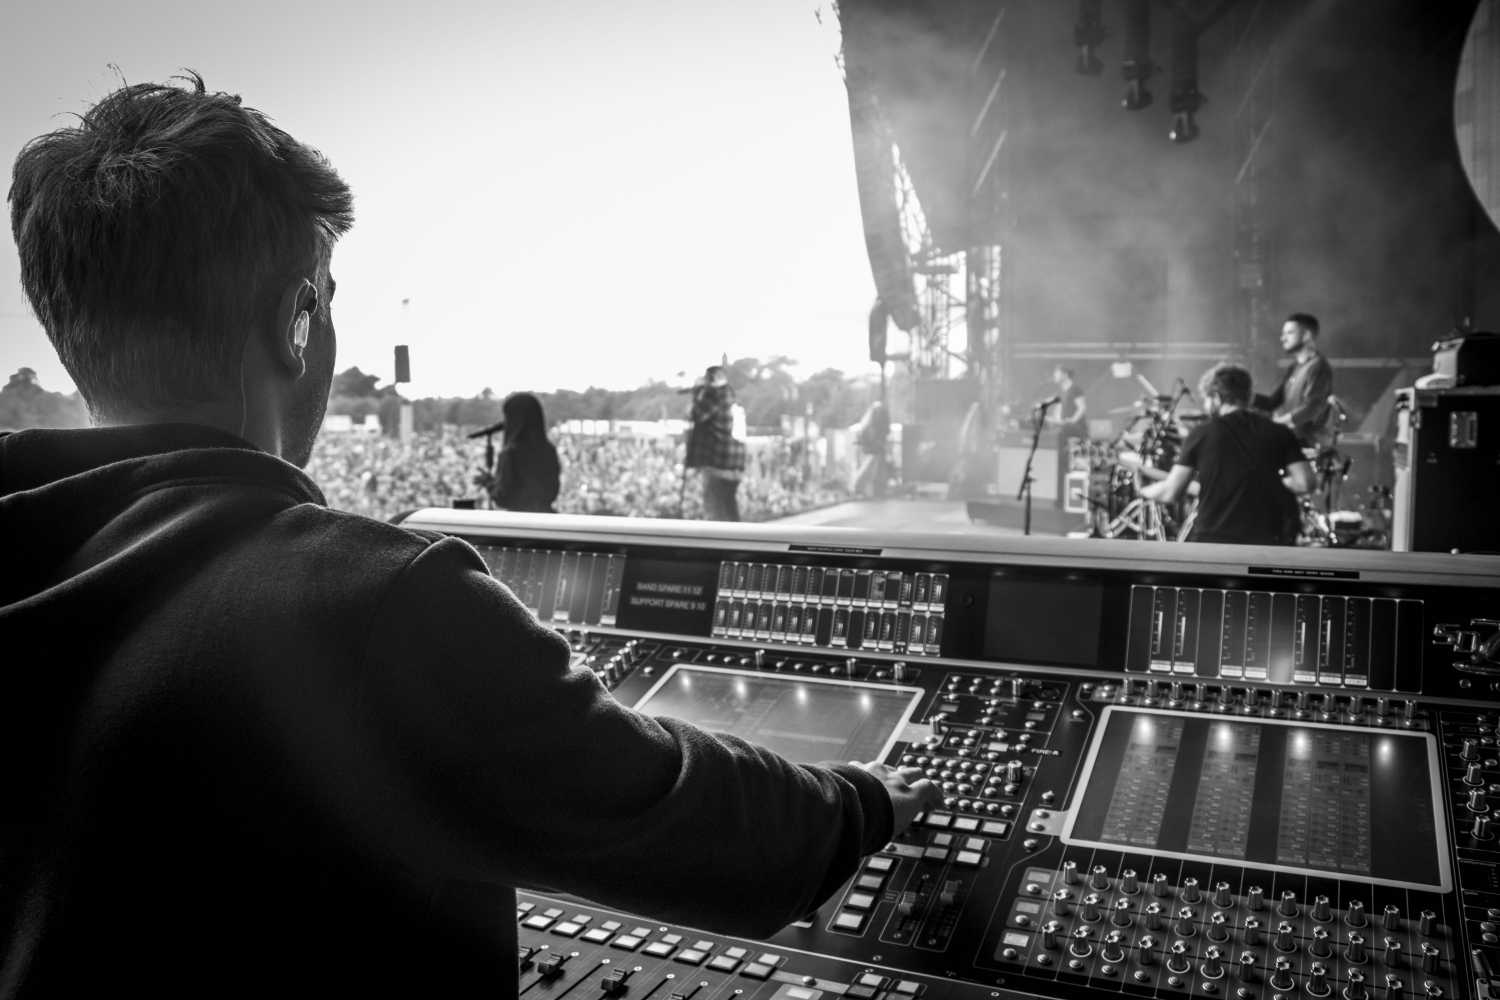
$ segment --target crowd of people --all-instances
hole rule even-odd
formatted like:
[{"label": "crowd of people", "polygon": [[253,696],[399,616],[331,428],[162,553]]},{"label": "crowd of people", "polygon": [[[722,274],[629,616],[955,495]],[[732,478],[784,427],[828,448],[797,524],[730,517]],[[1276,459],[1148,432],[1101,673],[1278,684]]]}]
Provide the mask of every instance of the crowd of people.
[{"label": "crowd of people", "polygon": [[[331,507],[381,519],[423,507],[449,507],[456,500],[475,499],[479,506],[489,506],[484,489],[474,481],[486,464],[483,440],[468,441],[461,430],[448,426],[438,432],[415,434],[404,440],[379,435],[323,433],[315,444],[307,472],[322,489]],[[683,444],[681,438],[554,434],[560,466],[560,488],[554,505],[557,512],[671,518],[700,518],[704,516],[702,492],[695,477],[683,488]],[[825,481],[803,461],[801,441],[776,439],[750,446],[739,491],[740,512],[746,521],[763,521],[834,503],[850,496],[839,476]]]}]

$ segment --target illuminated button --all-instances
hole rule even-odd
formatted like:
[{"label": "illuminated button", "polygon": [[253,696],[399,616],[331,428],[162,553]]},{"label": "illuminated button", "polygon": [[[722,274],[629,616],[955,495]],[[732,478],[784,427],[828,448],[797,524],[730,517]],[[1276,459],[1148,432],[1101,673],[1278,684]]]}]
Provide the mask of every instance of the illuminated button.
[{"label": "illuminated button", "polygon": [[584,929],[581,925],[571,921],[565,921],[558,924],[552,928],[551,933],[566,937],[575,937]]},{"label": "illuminated button", "polygon": [[940,847],[947,847],[951,845],[954,839],[952,834],[948,833],[937,833],[932,835],[930,842],[932,845]]},{"label": "illuminated button", "polygon": [[980,865],[983,859],[983,855],[976,851],[963,850],[957,853],[954,859],[956,864],[967,866],[976,867]]},{"label": "illuminated button", "polygon": [[963,847],[968,850],[981,851],[985,850],[987,842],[983,838],[977,837],[970,837],[965,840]]},{"label": "illuminated button", "polygon": [[855,885],[858,889],[875,892],[880,891],[885,881],[885,876],[882,874],[866,874],[860,876],[856,881]]},{"label": "illuminated button", "polygon": [[549,917],[544,914],[534,914],[522,920],[522,926],[532,929],[541,930],[545,930],[553,924],[555,918]]},{"label": "illuminated button", "polygon": [[873,894],[865,892],[850,892],[846,899],[844,905],[852,909],[861,910],[868,910],[873,907],[876,898]]},{"label": "illuminated button", "polygon": [[529,912],[534,908],[535,904],[530,902],[521,902],[517,904],[517,910],[518,914],[524,914]]},{"label": "illuminated button", "polygon": [[745,977],[760,980],[765,980],[769,978],[773,971],[773,967],[758,962],[747,964],[740,974]]},{"label": "illuminated button", "polygon": [[891,980],[887,977],[874,973],[866,973],[861,975],[857,981],[858,985],[877,990],[883,990],[889,987]]},{"label": "illuminated button", "polygon": [[895,858],[885,855],[876,855],[867,859],[864,866],[867,871],[884,873],[889,871],[895,866]]},{"label": "illuminated button", "polygon": [[857,932],[862,928],[866,914],[850,910],[845,910],[838,913],[833,922],[833,926],[837,929],[852,932]]},{"label": "illuminated button", "polygon": [[928,814],[925,819],[925,824],[930,827],[937,828],[948,828],[952,823],[954,818],[953,814],[941,812],[934,812]]},{"label": "illuminated button", "polygon": [[681,943],[683,939],[681,935],[677,934],[666,934],[661,936],[659,940],[662,942],[675,946]]},{"label": "illuminated button", "polygon": [[949,847],[929,846],[923,853],[923,859],[941,862],[946,861],[949,853]]},{"label": "illuminated button", "polygon": [[622,925],[619,921],[609,920],[600,925],[601,929],[608,931],[612,933],[619,930]]},{"label": "illuminated button", "polygon": [[953,829],[963,832],[972,832],[978,829],[980,825],[980,821],[977,817],[961,816],[955,818],[952,825]]},{"label": "illuminated button", "polygon": [[748,954],[748,950],[742,947],[732,947],[727,949],[722,953],[727,957],[738,960],[744,960]]},{"label": "illuminated button", "polygon": [[783,956],[773,953],[763,953],[756,957],[756,962],[774,968],[778,967],[784,961]]},{"label": "illuminated button", "polygon": [[543,911],[545,916],[554,919],[560,918],[564,912],[561,908],[548,908],[547,910]]},{"label": "illuminated button", "polygon": [[706,957],[705,952],[695,949],[687,949],[680,952],[675,956],[674,960],[680,963],[696,966],[701,965]]},{"label": "illuminated button", "polygon": [[[693,948],[706,953],[712,951],[714,947],[714,942],[707,940],[699,940],[693,943]],[[643,933],[638,931],[637,933]]]},{"label": "illuminated button", "polygon": [[606,930],[601,927],[597,927],[586,931],[581,935],[581,939],[593,944],[602,944],[608,941],[612,935],[611,931]]},{"label": "illuminated button", "polygon": [[720,955],[710,959],[707,963],[707,968],[720,972],[731,973],[737,970],[741,963],[738,959],[731,958],[727,955]]},{"label": "illuminated button", "polygon": [[673,945],[663,941],[656,941],[646,945],[641,949],[644,954],[659,958],[665,958],[671,955],[675,949]]},{"label": "illuminated button", "polygon": [[916,997],[921,995],[925,990],[925,985],[910,981],[898,981],[895,985],[895,991],[904,995]]}]

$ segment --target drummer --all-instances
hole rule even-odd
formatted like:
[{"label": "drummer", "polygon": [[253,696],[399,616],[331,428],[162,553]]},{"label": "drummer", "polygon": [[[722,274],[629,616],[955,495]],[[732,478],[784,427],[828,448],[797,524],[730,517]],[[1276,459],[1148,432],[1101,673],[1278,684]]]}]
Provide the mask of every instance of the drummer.
[{"label": "drummer", "polygon": [[1221,363],[1206,373],[1200,383],[1200,394],[1210,418],[1191,431],[1166,478],[1141,487],[1141,497],[1165,503],[1176,501],[1196,476],[1200,489],[1196,519],[1187,540],[1236,544],[1290,544],[1296,540],[1297,508],[1294,496],[1313,490],[1316,477],[1291,430],[1252,410],[1252,378],[1244,367]]}]

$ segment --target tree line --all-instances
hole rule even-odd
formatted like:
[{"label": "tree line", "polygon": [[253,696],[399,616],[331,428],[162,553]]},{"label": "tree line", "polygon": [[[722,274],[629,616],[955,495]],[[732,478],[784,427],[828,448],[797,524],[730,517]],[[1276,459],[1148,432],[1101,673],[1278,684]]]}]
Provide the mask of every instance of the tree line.
[{"label": "tree line", "polygon": [[[799,379],[793,374],[794,360],[781,354],[768,360],[743,358],[727,364],[729,378],[752,428],[781,428],[784,418],[807,417],[822,427],[848,426],[856,422],[879,393],[879,385],[870,377],[851,376],[831,367]],[[377,416],[385,432],[395,434],[404,402],[412,405],[414,430],[433,431],[446,424],[467,428],[483,427],[500,420],[503,397],[487,388],[472,397],[426,397],[407,401],[393,385],[380,385],[380,378],[352,367],[335,375],[331,386],[328,413],[348,415],[360,423],[369,413]],[[535,391],[551,424],[572,419],[655,420],[687,417],[691,403],[687,387],[654,380],[633,389],[616,390],[597,387]],[[23,366],[0,389],[0,429],[84,427],[88,425],[88,409],[77,392],[66,394],[45,390],[33,369]],[[904,388],[904,376],[898,373],[890,390],[898,396]]]}]

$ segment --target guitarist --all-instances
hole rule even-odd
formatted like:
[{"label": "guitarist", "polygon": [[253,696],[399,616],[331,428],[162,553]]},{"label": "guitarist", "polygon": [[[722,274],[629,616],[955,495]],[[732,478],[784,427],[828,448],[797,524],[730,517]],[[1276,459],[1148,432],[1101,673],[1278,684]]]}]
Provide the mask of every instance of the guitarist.
[{"label": "guitarist", "polygon": [[1333,384],[1333,372],[1329,361],[1318,351],[1319,321],[1308,313],[1293,313],[1284,321],[1279,340],[1284,351],[1295,359],[1279,386],[1269,395],[1256,394],[1253,401],[1255,408],[1273,413],[1273,419],[1291,429],[1303,447],[1320,451],[1332,446],[1332,407],[1330,401]]}]

